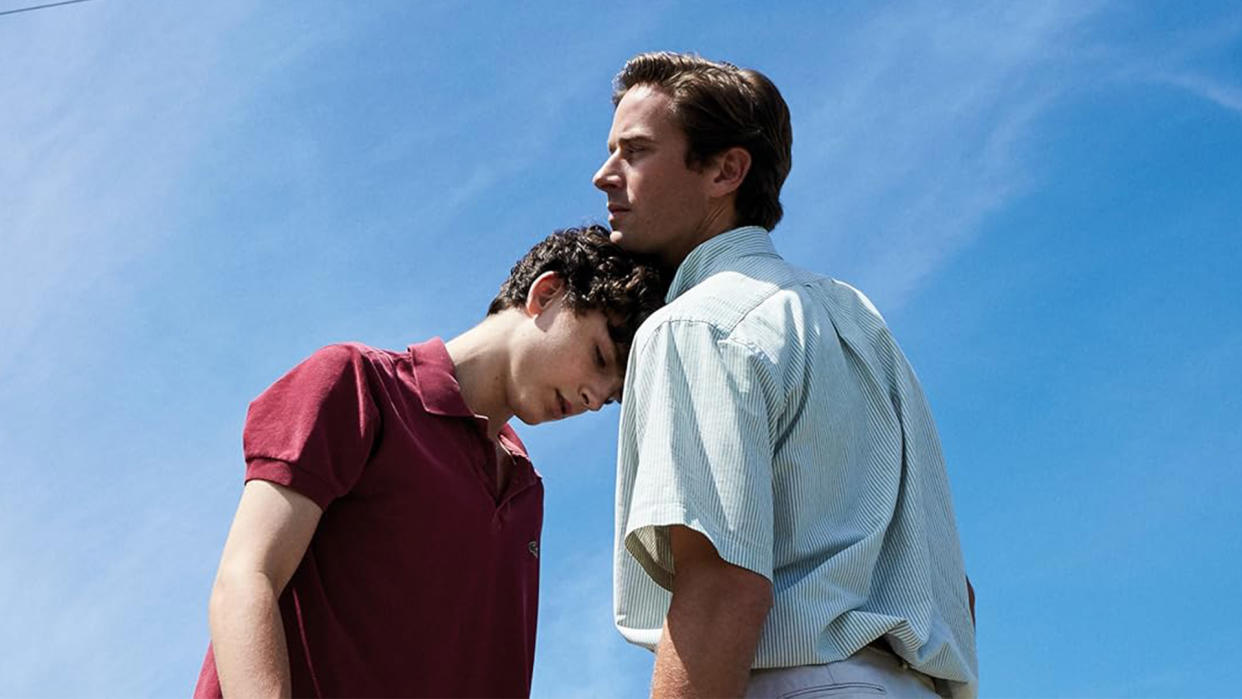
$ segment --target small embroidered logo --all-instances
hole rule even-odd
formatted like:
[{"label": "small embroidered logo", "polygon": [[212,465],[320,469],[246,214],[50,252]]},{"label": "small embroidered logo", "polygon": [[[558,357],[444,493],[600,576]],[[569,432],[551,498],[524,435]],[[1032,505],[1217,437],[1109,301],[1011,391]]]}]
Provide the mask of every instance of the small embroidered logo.
[{"label": "small embroidered logo", "polygon": [[539,544],[537,540],[533,540],[528,543],[528,549],[532,556],[534,556],[537,560],[539,557]]}]

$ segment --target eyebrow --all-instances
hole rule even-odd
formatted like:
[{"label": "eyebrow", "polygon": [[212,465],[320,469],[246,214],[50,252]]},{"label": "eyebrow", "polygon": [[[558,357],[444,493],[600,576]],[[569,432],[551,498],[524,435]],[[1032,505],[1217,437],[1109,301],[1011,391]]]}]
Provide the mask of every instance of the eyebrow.
[{"label": "eyebrow", "polygon": [[611,141],[606,145],[610,153],[617,147],[628,145],[641,144],[654,144],[656,140],[652,137],[644,134],[635,134],[631,135],[625,135],[617,138],[615,146]]}]

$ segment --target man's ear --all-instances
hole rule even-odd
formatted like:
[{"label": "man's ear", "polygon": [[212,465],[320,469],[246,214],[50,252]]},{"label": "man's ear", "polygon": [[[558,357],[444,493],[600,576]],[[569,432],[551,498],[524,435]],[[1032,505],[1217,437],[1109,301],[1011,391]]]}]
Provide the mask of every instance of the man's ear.
[{"label": "man's ear", "polygon": [[528,291],[524,309],[527,315],[533,317],[540,315],[554,302],[564,294],[565,288],[565,283],[561,275],[554,271],[546,271],[538,276],[532,283]]},{"label": "man's ear", "polygon": [[714,172],[710,186],[712,197],[722,197],[736,192],[744,180],[751,166],[751,155],[746,149],[735,145],[714,157]]}]

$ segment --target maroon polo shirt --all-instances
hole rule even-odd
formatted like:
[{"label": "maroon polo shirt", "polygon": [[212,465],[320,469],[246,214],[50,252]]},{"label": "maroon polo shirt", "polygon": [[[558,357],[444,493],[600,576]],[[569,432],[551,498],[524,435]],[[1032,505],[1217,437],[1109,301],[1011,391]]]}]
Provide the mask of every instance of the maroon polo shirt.
[{"label": "maroon polo shirt", "polygon": [[[397,353],[351,343],[322,348],[271,386],[250,405],[244,432],[246,480],[263,479],[294,488],[324,509],[305,556],[279,599],[295,696],[395,697],[400,696],[529,696],[534,652],[543,489],[517,435],[506,424],[499,437],[514,462],[505,492],[497,492],[495,447],[486,437],[486,419],[473,415],[463,400],[450,357],[438,338]],[[221,696],[214,658],[209,646],[194,696]]]}]

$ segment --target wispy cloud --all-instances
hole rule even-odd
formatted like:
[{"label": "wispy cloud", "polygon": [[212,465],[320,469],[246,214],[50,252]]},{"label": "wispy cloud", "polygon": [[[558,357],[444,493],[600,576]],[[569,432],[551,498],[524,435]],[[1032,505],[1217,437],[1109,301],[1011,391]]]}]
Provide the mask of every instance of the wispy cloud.
[{"label": "wispy cloud", "polygon": [[[173,13],[148,6],[139,13],[108,3],[89,3],[46,13],[8,17],[0,26],[0,35],[12,57],[3,70],[11,79],[0,80],[0,102],[15,108],[0,110],[0,149],[7,154],[0,162],[0,228],[7,274],[0,275],[0,315],[8,337],[0,346],[0,379],[10,370],[34,333],[81,303],[105,300],[95,295],[106,282],[105,296],[122,296],[127,288],[118,271],[159,244],[168,211],[167,199],[215,122],[210,115],[223,113],[247,88],[242,84],[223,86],[217,79],[224,35],[245,15],[238,3],[218,3],[191,27]],[[38,81],[14,79],[30,74],[41,76]]]},{"label": "wispy cloud", "polygon": [[1203,56],[1236,44],[1242,25],[1237,19],[1192,27],[1152,45],[1135,46],[1108,33],[1106,22],[1118,9],[1104,2],[1052,2],[1035,4],[956,7],[922,3],[879,12],[821,59],[824,94],[801,119],[795,112],[795,168],[786,192],[789,228],[823,231],[823,238],[796,240],[794,253],[832,261],[832,274],[848,275],[887,309],[899,308],[927,278],[976,238],[988,217],[1031,190],[1040,180],[1041,118],[1102,84],[1143,83],[1173,86],[1236,113],[1242,113],[1242,88],[1195,65]]},{"label": "wispy cloud", "polygon": [[1032,175],[1023,160],[1025,144],[1041,115],[1073,84],[1059,68],[1067,55],[1075,53],[1078,29],[1098,11],[1097,3],[1055,2],[1027,5],[952,7],[928,3],[888,10],[867,21],[824,60],[824,94],[800,122],[795,113],[796,163],[789,190],[791,220],[800,228],[825,230],[825,237],[816,242],[805,241],[803,253],[834,261],[833,273],[853,272],[855,281],[886,308],[900,306],[924,278],[974,239],[983,220],[1029,187]]},{"label": "wispy cloud", "polygon": [[[9,56],[0,68],[0,207],[0,460],[0,594],[0,684],[6,694],[26,696],[149,695],[155,686],[187,688],[200,644],[188,655],[174,642],[187,625],[169,622],[190,613],[199,622],[202,607],[171,603],[185,588],[177,553],[205,546],[193,513],[170,507],[167,495],[185,476],[237,458],[231,453],[203,463],[202,452],[177,458],[177,471],[169,471],[169,447],[139,452],[169,436],[158,432],[159,411],[149,411],[137,431],[120,434],[110,428],[119,413],[143,414],[136,395],[95,393],[100,378],[121,374],[120,364],[98,365],[110,347],[131,359],[124,367],[153,360],[134,347],[121,351],[115,325],[143,305],[133,278],[176,232],[176,193],[230,115],[296,46],[285,46],[236,70],[229,39],[249,17],[251,2],[213,2],[188,15],[179,7],[100,2],[6,17],[0,22],[0,40]],[[211,561],[205,558],[198,578],[208,585]],[[219,532],[211,532],[207,548],[218,549]]]},{"label": "wispy cloud", "polygon": [[[0,114],[0,310],[0,561],[0,658],[0,685],[20,696],[163,694],[188,688],[204,648],[203,599],[228,521],[219,503],[233,503],[240,476],[236,424],[223,412],[192,428],[198,437],[229,427],[204,450],[165,430],[168,422],[186,424],[203,386],[175,388],[177,407],[143,405],[156,391],[97,376],[145,376],[128,368],[150,362],[153,384],[172,384],[186,372],[172,357],[153,357],[148,342],[182,330],[152,326],[125,338],[112,324],[139,325],[152,310],[149,278],[173,248],[184,257],[188,237],[227,234],[198,226],[178,206],[221,208],[211,193],[194,190],[217,177],[204,162],[252,182],[270,178],[320,197],[340,191],[324,183],[345,167],[366,170],[367,153],[334,154],[341,141],[321,128],[327,121],[281,121],[292,133],[255,128],[254,122],[285,117],[282,106],[319,108],[315,70],[367,71],[371,65],[346,65],[371,37],[339,36],[382,20],[382,13],[349,12],[336,30],[325,7],[282,14],[243,0],[192,7],[83,3],[84,12],[58,15],[55,22],[0,23],[0,41],[14,58],[0,66],[0,104],[21,106]],[[443,221],[469,207],[493,217],[479,202],[503,179],[548,158],[541,154],[555,144],[558,125],[599,71],[581,70],[548,91],[536,72],[479,102],[454,93],[461,74],[445,74],[446,110],[432,115],[433,134],[395,140],[393,188],[425,173],[418,167],[424,149],[459,165],[462,177],[436,172],[445,196],[403,202],[426,222]],[[606,565],[570,597],[604,615],[589,626],[611,642]],[[526,110],[518,141],[495,142],[479,138],[477,128],[518,103]],[[614,34],[606,43],[578,31],[574,38],[598,61],[629,33]],[[349,250],[354,241],[347,236],[323,237],[316,246]],[[230,312],[226,301],[211,309],[175,309],[188,315]],[[214,378],[229,383],[240,370],[225,364]],[[367,215],[370,201],[333,202]],[[413,29],[426,17],[422,6],[405,18]],[[448,33],[461,22],[456,10],[442,18]],[[593,653],[599,677],[611,658]],[[577,632],[565,625],[559,637],[571,644]],[[256,132],[278,143],[244,142]],[[435,63],[445,55],[429,51],[417,57]],[[401,312],[431,312],[407,302]],[[228,256],[227,245],[202,246]],[[76,672],[59,672],[68,657]],[[229,281],[213,279],[209,294]],[[67,437],[61,426],[80,421]],[[604,598],[587,597],[602,584]],[[437,280],[461,277],[446,270]],[[282,89],[305,89],[292,98]]]},{"label": "wispy cloud", "polygon": [[1170,85],[1183,89],[1191,94],[1211,102],[1242,116],[1242,88],[1222,82],[1217,81],[1207,76],[1187,73],[1161,75],[1156,78]]},{"label": "wispy cloud", "polygon": [[[1113,47],[1107,53],[1107,65],[1115,81],[1173,87],[1235,113],[1242,113],[1242,88],[1237,85],[1236,71],[1231,70],[1238,40],[1242,39],[1242,14],[1234,14],[1167,33],[1155,45],[1142,47],[1124,46]],[[1224,72],[1211,66],[1222,64],[1228,67]]]}]

